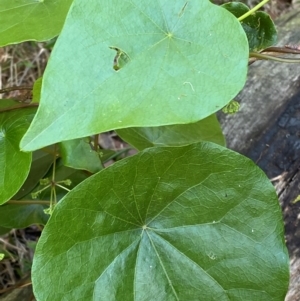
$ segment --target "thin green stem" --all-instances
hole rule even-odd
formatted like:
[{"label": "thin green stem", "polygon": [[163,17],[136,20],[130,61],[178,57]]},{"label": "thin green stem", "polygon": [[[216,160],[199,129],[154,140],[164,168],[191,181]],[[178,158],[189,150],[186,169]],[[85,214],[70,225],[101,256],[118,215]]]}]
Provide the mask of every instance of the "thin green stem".
[{"label": "thin green stem", "polygon": [[97,135],[94,135],[94,149],[97,153],[99,146],[99,134],[95,134]]},{"label": "thin green stem", "polygon": [[0,109],[0,113],[5,112],[11,111],[14,110],[27,108],[34,107],[38,107],[39,104],[37,103],[32,103],[30,104],[22,104],[14,106],[9,107],[2,109]]},{"label": "thin green stem", "polygon": [[55,183],[55,186],[59,187],[67,191],[68,192],[72,191],[71,190],[57,183]]},{"label": "thin green stem", "polygon": [[36,195],[36,198],[40,193],[47,189],[52,185],[50,184],[48,185],[47,185],[43,188],[35,192],[31,193],[31,194],[34,199]]},{"label": "thin green stem", "polygon": [[246,13],[237,19],[240,21],[244,20],[246,18],[255,12],[264,5],[271,0],[264,0],[262,1]]},{"label": "thin green stem", "polygon": [[283,58],[271,56],[255,52],[250,52],[250,57],[253,57],[264,60],[271,60],[280,62],[289,63],[300,63],[300,59],[295,59]]},{"label": "thin green stem", "polygon": [[54,201],[53,204],[54,202],[53,210],[54,208],[57,203],[57,202],[56,187],[55,186],[51,187],[53,188],[53,193]]},{"label": "thin green stem", "polygon": [[9,200],[9,201],[4,204],[24,205],[50,205],[50,201],[36,200]]},{"label": "thin green stem", "polygon": [[55,183],[55,179],[56,163],[56,158],[57,160],[56,153],[56,144],[54,147],[54,152],[53,157],[54,155],[53,164],[52,177],[51,181],[53,182],[51,183]]},{"label": "thin green stem", "polygon": [[52,213],[54,208],[57,203],[56,191],[55,184],[55,180],[56,162],[57,158],[56,153],[56,143],[54,146],[54,152],[53,167],[52,171],[51,186],[50,206],[50,214]]}]

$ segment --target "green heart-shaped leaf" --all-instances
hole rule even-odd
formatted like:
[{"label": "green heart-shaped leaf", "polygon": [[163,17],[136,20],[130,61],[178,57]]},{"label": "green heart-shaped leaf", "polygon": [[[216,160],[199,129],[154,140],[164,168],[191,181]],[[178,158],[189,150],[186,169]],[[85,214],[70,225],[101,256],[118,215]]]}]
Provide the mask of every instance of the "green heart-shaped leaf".
[{"label": "green heart-shaped leaf", "polygon": [[59,34],[70,6],[73,0],[13,0],[1,0],[0,15],[1,24],[0,35],[0,47],[10,44],[18,43],[29,40],[42,41],[48,40]]},{"label": "green heart-shaped leaf", "polygon": [[39,240],[33,264],[33,283],[36,300],[114,300],[118,301],[179,300],[239,300],[282,301],[287,290],[289,261],[283,237],[283,226],[280,207],[274,188],[262,171],[248,159],[223,147],[210,143],[202,143],[182,147],[150,148],[117,163],[91,177],[72,190],[56,207]]},{"label": "green heart-shaped leaf", "polygon": [[223,107],[242,89],[246,78],[249,50],[246,36],[237,19],[230,13],[206,0],[179,1],[173,2],[162,0],[151,2],[145,0],[121,1],[115,0],[103,3],[93,0],[87,5],[80,0],[75,0],[68,15],[62,32],[56,43],[43,79],[42,96],[37,116],[21,143],[21,149],[31,150],[60,141],[83,137],[113,129],[132,127],[142,127],[189,123],[196,122],[212,114]]}]

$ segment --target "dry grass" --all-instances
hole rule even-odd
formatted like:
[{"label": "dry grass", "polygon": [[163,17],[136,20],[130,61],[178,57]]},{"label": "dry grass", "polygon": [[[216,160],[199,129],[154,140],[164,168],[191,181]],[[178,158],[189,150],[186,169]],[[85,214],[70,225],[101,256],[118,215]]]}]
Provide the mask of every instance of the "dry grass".
[{"label": "dry grass", "polygon": [[[0,89],[9,87],[24,86],[32,86],[37,78],[41,77],[43,73],[50,54],[49,50],[45,48],[45,43],[26,42],[21,44],[8,46],[6,47],[0,48]],[[22,100],[27,96],[25,91],[16,90],[12,92],[4,94],[0,94],[0,99],[7,98],[12,98]]]},{"label": "dry grass", "polygon": [[[45,48],[46,43],[39,43],[27,42],[20,44],[0,48],[0,89],[4,88],[22,86],[32,86],[37,78],[41,77],[43,73],[51,51]],[[0,296],[8,294],[14,289],[22,285],[30,279],[30,272],[33,255],[33,249],[29,246],[34,244],[37,239],[40,233],[35,231],[35,226],[24,230],[20,229],[11,231],[7,234],[0,236],[0,253],[5,253],[5,259],[0,262]],[[0,94],[0,99],[10,98],[23,101],[32,96],[25,90],[16,90],[8,93]],[[33,231],[39,234],[30,235]]]},{"label": "dry grass", "polygon": [[13,230],[6,234],[0,237],[0,252],[5,254],[5,259],[0,262],[0,296],[6,294],[10,292],[14,289],[18,287],[23,286],[30,283],[30,277],[31,265],[33,257],[35,244],[40,231],[37,231],[35,227],[31,227],[26,231],[22,229]]}]

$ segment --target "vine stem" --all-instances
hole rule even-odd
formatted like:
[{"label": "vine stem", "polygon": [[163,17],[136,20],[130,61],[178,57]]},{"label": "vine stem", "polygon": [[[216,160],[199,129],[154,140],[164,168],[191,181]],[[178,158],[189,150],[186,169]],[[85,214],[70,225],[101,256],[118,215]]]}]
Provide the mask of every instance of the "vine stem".
[{"label": "vine stem", "polygon": [[240,21],[244,20],[246,18],[255,12],[264,5],[271,0],[264,0],[262,1],[246,13],[237,19]]},{"label": "vine stem", "polygon": [[98,152],[99,146],[99,135],[101,134],[98,134],[94,135],[94,149],[97,153]]},{"label": "vine stem", "polygon": [[0,89],[0,94],[14,91],[23,90],[31,90],[34,88],[31,86],[14,86],[12,87],[11,87]]},{"label": "vine stem", "polygon": [[68,192],[72,191],[71,190],[57,183],[55,183],[55,186],[59,187]]},{"label": "vine stem", "polygon": [[56,154],[57,146],[55,143],[54,147],[54,151],[53,166],[51,184],[50,202],[50,212],[52,213],[54,208],[57,203],[56,189],[55,186],[55,180],[56,164],[57,156]]},{"label": "vine stem", "polygon": [[267,60],[271,60],[280,62],[289,63],[300,63],[300,59],[295,59],[283,58],[271,56],[268,55],[255,52],[250,52],[250,57],[254,57],[260,59]]},{"label": "vine stem", "polygon": [[264,53],[262,52],[274,52],[279,53],[296,54],[300,54],[300,50],[287,48],[285,47],[269,47],[265,49],[264,49],[260,52]]},{"label": "vine stem", "polygon": [[50,203],[50,201],[36,200],[9,200],[9,201],[4,204],[24,205],[49,205]]}]

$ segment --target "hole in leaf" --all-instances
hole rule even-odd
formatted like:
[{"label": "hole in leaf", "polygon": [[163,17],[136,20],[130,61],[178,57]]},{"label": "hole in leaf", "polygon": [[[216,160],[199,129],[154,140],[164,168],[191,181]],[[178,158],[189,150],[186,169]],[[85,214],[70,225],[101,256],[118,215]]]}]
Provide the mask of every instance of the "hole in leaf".
[{"label": "hole in leaf", "polygon": [[117,71],[124,67],[130,60],[130,59],[126,52],[122,50],[119,48],[111,46],[111,47],[108,48],[115,50],[116,52],[116,54],[113,61],[113,68],[116,72]]}]

